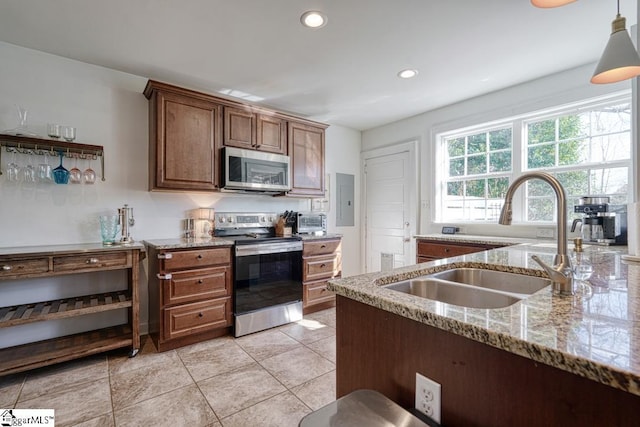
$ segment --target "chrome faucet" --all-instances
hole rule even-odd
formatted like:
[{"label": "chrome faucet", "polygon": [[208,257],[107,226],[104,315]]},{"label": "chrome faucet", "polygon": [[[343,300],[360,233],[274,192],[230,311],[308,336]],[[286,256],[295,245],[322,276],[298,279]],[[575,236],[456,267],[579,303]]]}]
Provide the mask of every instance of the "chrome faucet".
[{"label": "chrome faucet", "polygon": [[557,200],[557,227],[558,231],[557,242],[557,253],[555,257],[553,266],[548,265],[535,255],[531,258],[538,263],[548,274],[552,282],[553,292],[562,295],[571,295],[574,293],[573,286],[573,273],[570,259],[567,253],[567,230],[566,192],[558,180],[550,174],[545,172],[531,172],[522,175],[513,181],[507,190],[504,203],[499,220],[499,224],[506,225],[510,225],[512,220],[512,201],[513,195],[518,187],[526,181],[535,178],[540,179],[548,183],[554,190]]}]

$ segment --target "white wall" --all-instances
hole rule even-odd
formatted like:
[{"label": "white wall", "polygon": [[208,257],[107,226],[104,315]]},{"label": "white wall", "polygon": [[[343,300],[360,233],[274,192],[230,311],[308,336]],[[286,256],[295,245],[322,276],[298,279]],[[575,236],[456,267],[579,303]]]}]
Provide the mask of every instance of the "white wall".
[{"label": "white wall", "polygon": [[[439,232],[442,224],[434,224],[431,219],[432,194],[435,176],[433,156],[433,146],[436,133],[526,113],[630,89],[631,85],[630,81],[607,85],[594,85],[589,83],[595,64],[590,64],[468,100],[363,132],[361,149],[366,150],[399,143],[407,140],[418,139],[420,148],[420,162],[422,166],[419,171],[421,201],[419,234]],[[476,225],[464,224],[467,234],[495,235],[535,237],[535,227],[515,226],[508,227],[490,224]]]},{"label": "white wall", "polygon": [[[6,175],[0,176],[0,247],[91,242],[100,241],[97,217],[102,213],[113,212],[126,203],[133,207],[136,223],[130,233],[137,240],[179,237],[180,223],[188,210],[201,206],[212,206],[218,211],[261,211],[310,210],[310,203],[307,199],[281,198],[232,194],[180,193],[148,192],[148,100],[141,94],[148,79],[0,42],[0,131],[17,126],[16,104],[29,109],[28,129],[40,135],[46,135],[46,122],[53,122],[77,127],[77,143],[104,145],[106,181],[92,185],[39,185],[29,189],[7,182]],[[326,172],[334,177],[336,172],[359,175],[360,132],[331,125],[326,132]],[[359,253],[359,226],[337,229],[335,225],[334,200],[329,217],[329,232],[344,233],[344,248]],[[146,331],[147,305],[146,282],[142,282],[141,313],[143,327]],[[344,268],[345,275],[360,273],[359,264],[347,256]],[[25,156],[18,159],[20,163],[29,158],[35,162],[42,162],[42,156]],[[4,150],[1,164],[3,171],[9,158]],[[94,162],[91,167],[100,173],[98,162]],[[88,164],[82,161],[78,166],[83,170]],[[73,165],[67,160],[64,165],[69,170]],[[58,160],[50,160],[55,168]]]}]

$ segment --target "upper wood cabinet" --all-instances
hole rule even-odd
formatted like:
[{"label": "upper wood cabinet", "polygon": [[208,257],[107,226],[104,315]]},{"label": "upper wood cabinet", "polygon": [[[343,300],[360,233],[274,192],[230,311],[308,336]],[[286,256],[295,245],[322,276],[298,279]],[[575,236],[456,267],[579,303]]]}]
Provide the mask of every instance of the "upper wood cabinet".
[{"label": "upper wood cabinet", "polygon": [[222,107],[215,102],[189,94],[177,92],[150,81],[144,93],[150,101],[149,120],[150,125],[149,176],[151,190],[215,190],[219,187],[216,163],[216,154],[221,135],[221,121]]},{"label": "upper wood cabinet", "polygon": [[224,107],[224,145],[233,147],[263,151],[281,154],[286,154],[287,150],[286,137],[286,120],[275,115],[257,113],[248,108]]},{"label": "upper wood cabinet", "polygon": [[295,196],[324,196],[324,176],[325,136],[325,128],[291,121],[288,122],[288,151],[291,161],[292,190],[287,194]]}]

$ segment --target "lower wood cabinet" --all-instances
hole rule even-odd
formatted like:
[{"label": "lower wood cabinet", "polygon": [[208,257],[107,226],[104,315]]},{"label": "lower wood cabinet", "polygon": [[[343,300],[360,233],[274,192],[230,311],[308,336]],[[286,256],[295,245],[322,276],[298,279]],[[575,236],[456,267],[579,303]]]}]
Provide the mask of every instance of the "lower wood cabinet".
[{"label": "lower wood cabinet", "polygon": [[417,238],[416,262],[419,263],[445,258],[452,257],[502,247],[505,245],[486,244],[478,243],[456,242],[437,240]]},{"label": "lower wood cabinet", "polygon": [[149,247],[149,324],[150,334],[158,350],[163,351],[228,334],[232,323],[232,280],[231,247],[213,247],[174,249],[166,249]]},{"label": "lower wood cabinet", "polygon": [[341,238],[331,238],[327,239],[305,241],[303,244],[303,311],[305,314],[324,309],[335,305],[335,294],[327,289],[328,279],[341,276]]}]

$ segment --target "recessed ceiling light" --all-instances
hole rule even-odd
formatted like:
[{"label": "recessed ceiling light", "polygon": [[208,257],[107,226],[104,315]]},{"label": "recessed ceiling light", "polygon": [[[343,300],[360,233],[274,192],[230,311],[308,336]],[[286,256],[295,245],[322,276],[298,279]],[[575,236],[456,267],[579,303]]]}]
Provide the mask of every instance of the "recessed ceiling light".
[{"label": "recessed ceiling light", "polygon": [[309,28],[320,28],[325,26],[327,22],[327,16],[321,12],[317,11],[307,11],[301,16],[300,20],[303,25]]},{"label": "recessed ceiling light", "polygon": [[418,71],[414,69],[406,69],[401,71],[397,74],[399,78],[407,79],[415,77],[418,73]]}]

